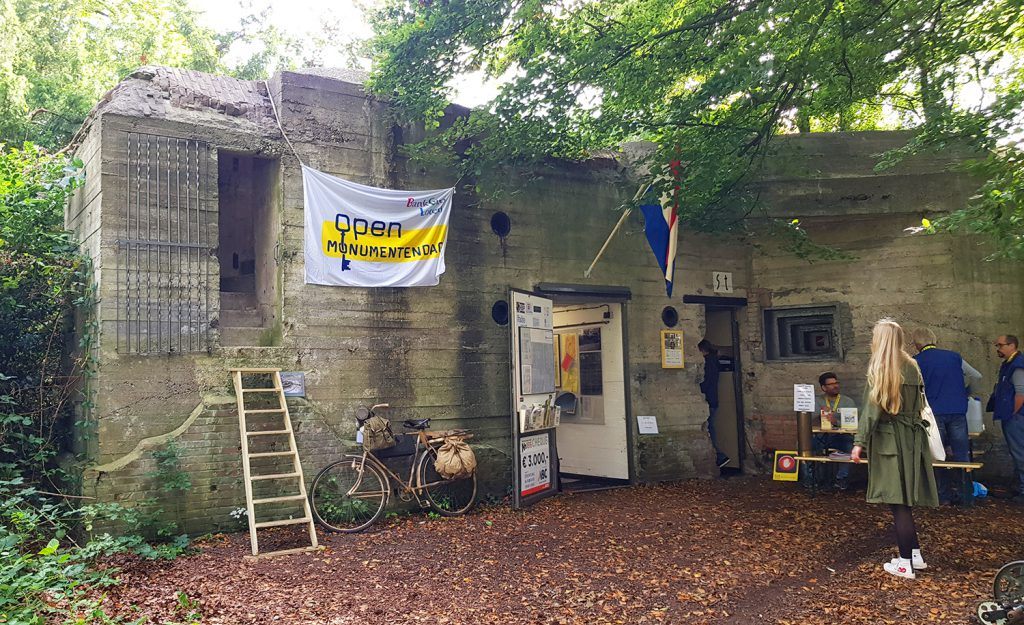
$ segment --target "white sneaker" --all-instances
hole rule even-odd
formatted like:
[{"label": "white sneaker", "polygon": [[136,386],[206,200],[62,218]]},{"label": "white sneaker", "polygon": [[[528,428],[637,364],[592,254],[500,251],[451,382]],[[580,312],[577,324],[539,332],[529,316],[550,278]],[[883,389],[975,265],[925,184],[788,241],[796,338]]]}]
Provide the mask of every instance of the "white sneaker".
[{"label": "white sneaker", "polygon": [[916,579],[911,560],[900,558],[883,564],[883,569],[888,573],[894,576],[909,579]]},{"label": "white sneaker", "polygon": [[[911,561],[912,563],[912,567],[915,571],[927,569],[928,565],[919,557],[912,557]],[[897,564],[900,558],[892,558],[890,562],[892,564]]]}]

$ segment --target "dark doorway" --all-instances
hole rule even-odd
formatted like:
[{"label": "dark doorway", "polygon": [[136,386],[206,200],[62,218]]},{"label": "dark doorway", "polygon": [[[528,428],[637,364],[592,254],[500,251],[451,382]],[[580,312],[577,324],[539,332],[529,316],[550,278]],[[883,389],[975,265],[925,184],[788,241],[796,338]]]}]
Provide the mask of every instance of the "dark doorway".
[{"label": "dark doorway", "polygon": [[280,227],[276,209],[279,172],[279,160],[221,150],[218,155],[219,228],[218,249],[221,300],[220,327],[222,346],[254,346],[264,344],[271,333],[264,331],[273,326],[276,311],[277,271],[276,252]]},{"label": "dark doorway", "polygon": [[728,470],[741,471],[745,454],[745,435],[741,386],[740,341],[735,307],[705,305],[706,328],[705,337],[718,348],[720,366],[719,385],[719,403],[715,423],[719,447],[731,460],[722,468]]}]

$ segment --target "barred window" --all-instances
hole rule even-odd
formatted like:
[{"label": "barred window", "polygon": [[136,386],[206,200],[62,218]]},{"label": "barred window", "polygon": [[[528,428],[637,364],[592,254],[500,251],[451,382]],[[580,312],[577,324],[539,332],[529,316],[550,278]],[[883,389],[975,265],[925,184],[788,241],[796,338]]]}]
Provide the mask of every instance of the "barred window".
[{"label": "barred window", "polygon": [[207,192],[210,187],[210,147],[206,142],[127,131],[124,146],[124,187],[117,197],[123,197],[122,218],[114,227],[120,232],[117,241],[117,349],[119,353],[149,354],[208,351],[210,345],[210,286],[215,283],[216,269],[213,265],[216,243],[217,212]]}]

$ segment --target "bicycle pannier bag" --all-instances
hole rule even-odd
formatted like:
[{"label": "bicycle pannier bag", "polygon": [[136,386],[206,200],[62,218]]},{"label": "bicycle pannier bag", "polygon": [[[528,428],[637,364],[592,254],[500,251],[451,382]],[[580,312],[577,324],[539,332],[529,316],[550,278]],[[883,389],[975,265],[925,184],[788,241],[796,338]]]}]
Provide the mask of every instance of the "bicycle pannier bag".
[{"label": "bicycle pannier bag", "polygon": [[375,415],[367,420],[363,426],[363,447],[368,451],[373,451],[393,447],[396,443],[396,439],[391,429],[391,425],[389,420],[383,417]]},{"label": "bicycle pannier bag", "polygon": [[474,453],[468,444],[462,439],[455,437],[448,437],[438,450],[435,465],[436,472],[446,479],[451,479],[467,477],[475,472],[477,465],[477,461]]}]

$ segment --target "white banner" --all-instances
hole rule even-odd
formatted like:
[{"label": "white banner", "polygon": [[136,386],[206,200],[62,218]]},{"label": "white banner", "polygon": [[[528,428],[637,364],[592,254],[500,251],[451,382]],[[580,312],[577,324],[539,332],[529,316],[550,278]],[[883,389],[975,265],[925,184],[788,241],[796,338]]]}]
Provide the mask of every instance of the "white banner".
[{"label": "white banner", "polygon": [[444,255],[454,188],[414,192],[376,188],[358,184],[303,166],[305,213],[305,283],[310,284],[365,287],[390,287],[435,286],[445,270]]}]

